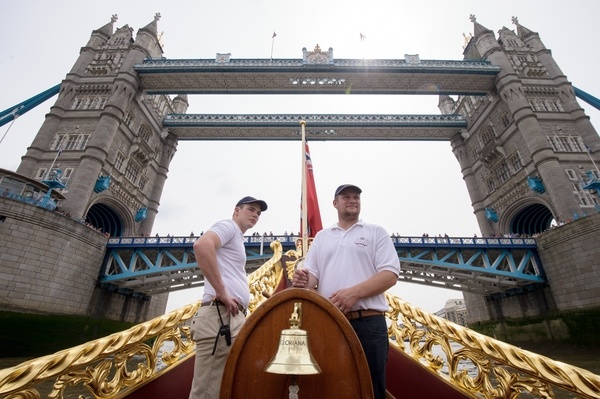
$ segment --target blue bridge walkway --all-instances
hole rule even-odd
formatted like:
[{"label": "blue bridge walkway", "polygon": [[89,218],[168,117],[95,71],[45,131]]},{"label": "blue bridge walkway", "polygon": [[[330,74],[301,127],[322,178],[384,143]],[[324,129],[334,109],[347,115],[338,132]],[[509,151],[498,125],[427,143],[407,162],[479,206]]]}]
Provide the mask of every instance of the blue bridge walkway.
[{"label": "blue bridge walkway", "polygon": [[[401,263],[399,281],[483,294],[520,292],[546,283],[535,240],[530,238],[392,237]],[[146,296],[203,286],[204,279],[195,262],[192,246],[197,237],[124,237],[109,239],[106,256],[98,281],[103,287],[128,294]],[[246,236],[245,241],[248,274],[254,271],[273,255],[269,245],[277,239],[282,245],[284,251],[294,249],[298,236]]]}]

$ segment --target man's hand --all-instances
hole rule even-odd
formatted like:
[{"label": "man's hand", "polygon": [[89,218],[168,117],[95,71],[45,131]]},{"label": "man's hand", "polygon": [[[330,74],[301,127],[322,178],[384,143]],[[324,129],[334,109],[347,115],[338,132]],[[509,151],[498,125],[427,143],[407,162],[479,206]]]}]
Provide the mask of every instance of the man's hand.
[{"label": "man's hand", "polygon": [[226,293],[224,294],[219,295],[215,298],[217,299],[226,306],[230,314],[234,316],[238,314],[239,312],[238,301]]},{"label": "man's hand", "polygon": [[329,299],[334,305],[344,313],[350,312],[355,304],[360,299],[354,288],[355,287],[351,287],[338,290],[331,295]]},{"label": "man's hand", "polygon": [[293,287],[301,288],[305,288],[307,285],[309,278],[309,274],[307,270],[305,269],[296,269],[293,276],[292,283]]}]

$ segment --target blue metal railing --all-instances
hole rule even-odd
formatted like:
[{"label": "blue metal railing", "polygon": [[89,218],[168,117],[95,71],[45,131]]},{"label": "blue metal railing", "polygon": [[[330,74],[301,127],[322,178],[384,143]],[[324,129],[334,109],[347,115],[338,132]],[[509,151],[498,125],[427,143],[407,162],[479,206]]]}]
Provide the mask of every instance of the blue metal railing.
[{"label": "blue metal railing", "polygon": [[538,248],[535,239],[527,237],[526,238],[518,237],[492,237],[488,238],[484,237],[391,237],[394,244],[400,244],[409,247],[442,247],[446,246],[451,247],[476,247],[480,248],[484,247],[491,248],[511,247]]},{"label": "blue metal railing", "polygon": [[[399,237],[391,236],[392,242],[404,246],[451,246],[498,247],[517,247],[538,248],[535,239],[527,237],[441,237]],[[108,239],[107,248],[129,247],[176,246],[187,244],[191,246],[198,236],[167,236],[165,237],[156,236],[152,237],[115,237]],[[253,235],[244,237],[244,243],[248,246],[259,246],[262,244],[269,244],[274,241],[279,241],[284,247],[288,245],[295,245],[296,241],[302,237],[295,235],[264,235],[256,236]]]},{"label": "blue metal railing", "polygon": [[19,195],[11,193],[2,193],[1,196],[7,198],[24,203],[47,209],[53,211],[56,209],[57,205],[56,201],[52,198],[47,195],[40,197],[34,198],[33,196]]}]

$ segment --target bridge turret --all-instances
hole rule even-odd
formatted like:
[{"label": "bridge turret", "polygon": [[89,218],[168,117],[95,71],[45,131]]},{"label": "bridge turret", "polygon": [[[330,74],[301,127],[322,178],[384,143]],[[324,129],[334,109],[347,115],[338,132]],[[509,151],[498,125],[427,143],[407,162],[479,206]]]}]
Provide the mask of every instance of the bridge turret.
[{"label": "bridge turret", "polygon": [[189,106],[188,98],[186,94],[181,94],[176,96],[173,100],[173,109],[174,113],[181,114],[182,114],[186,113]]},{"label": "bridge turret", "polygon": [[115,14],[111,16],[111,21],[100,28],[92,32],[90,39],[85,47],[96,48],[106,44],[109,41],[113,34],[114,28],[114,23],[118,20],[118,16],[119,15]]},{"label": "bridge turret", "polygon": [[477,49],[477,53],[481,56],[481,59],[488,59],[492,53],[498,52],[502,50],[495,37],[494,33],[490,30],[477,22],[475,16],[471,14],[470,19],[474,25],[474,43]]},{"label": "bridge turret", "polygon": [[455,113],[454,108],[455,110],[455,102],[450,96],[446,95],[440,95],[439,98],[438,107],[440,110],[442,114],[446,115]]},{"label": "bridge turret", "polygon": [[161,38],[158,33],[157,24],[161,17],[160,13],[156,13],[153,21],[138,30],[134,44],[134,46],[139,46],[146,54],[148,58],[158,58],[162,57],[163,53]]}]

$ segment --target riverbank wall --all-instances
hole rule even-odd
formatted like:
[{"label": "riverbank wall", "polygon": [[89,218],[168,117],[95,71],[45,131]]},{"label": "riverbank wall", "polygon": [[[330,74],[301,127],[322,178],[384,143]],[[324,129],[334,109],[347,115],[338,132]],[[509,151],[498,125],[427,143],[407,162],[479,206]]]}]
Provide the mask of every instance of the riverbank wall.
[{"label": "riverbank wall", "polygon": [[0,294],[0,311],[87,316],[136,323],[142,322],[164,314],[168,293],[151,297],[138,297],[117,292],[110,292],[96,286],[106,250],[107,237],[100,232],[63,214],[0,196]]}]

